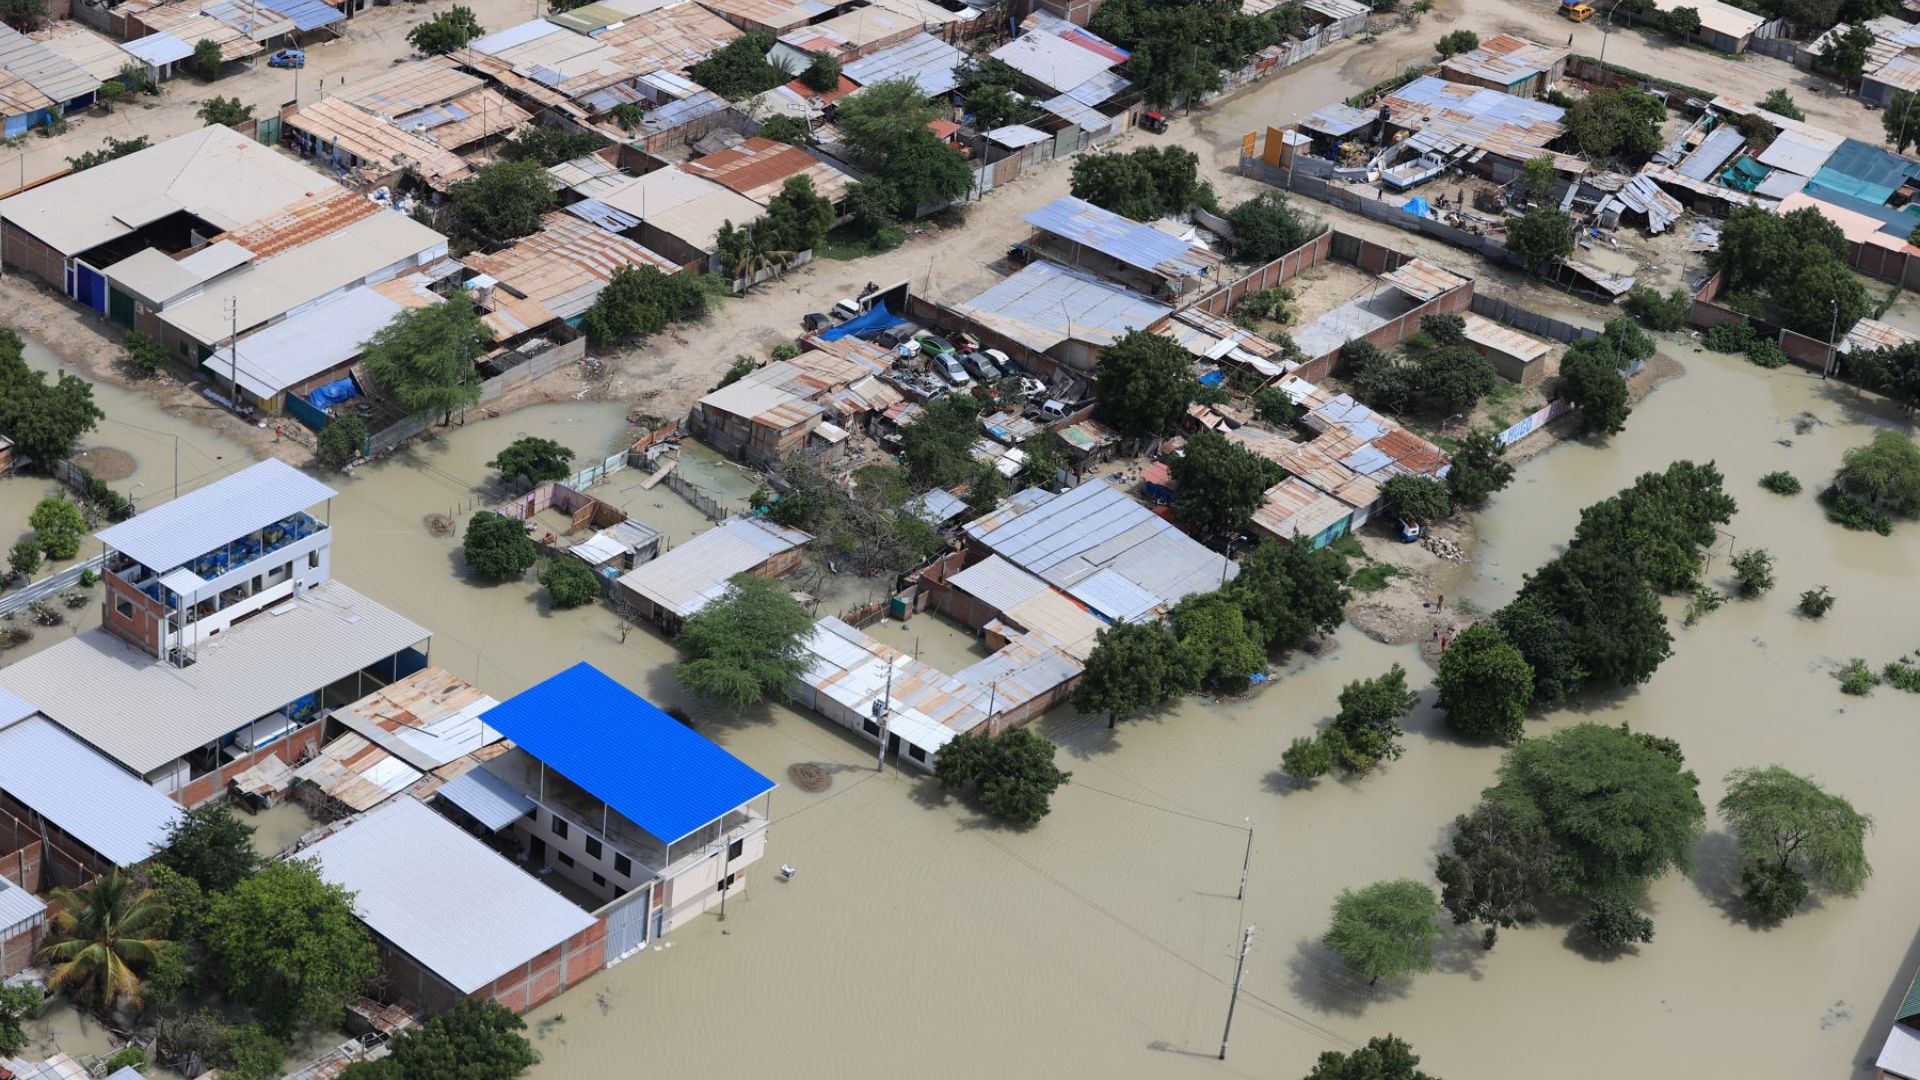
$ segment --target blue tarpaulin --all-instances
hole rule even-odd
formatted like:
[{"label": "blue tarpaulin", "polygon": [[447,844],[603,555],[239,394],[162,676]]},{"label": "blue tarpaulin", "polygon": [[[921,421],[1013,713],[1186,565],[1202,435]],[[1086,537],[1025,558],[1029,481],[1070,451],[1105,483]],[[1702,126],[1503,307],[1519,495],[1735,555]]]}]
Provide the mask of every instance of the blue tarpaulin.
[{"label": "blue tarpaulin", "polygon": [[1423,218],[1431,217],[1431,210],[1430,205],[1424,197],[1414,197],[1403,204],[1403,209],[1407,212]]},{"label": "blue tarpaulin", "polygon": [[323,410],[358,396],[360,392],[352,377],[347,377],[317,388],[309,393],[308,398],[314,405]]},{"label": "blue tarpaulin", "polygon": [[1198,381],[1202,386],[1215,387],[1222,385],[1226,376],[1224,370],[1215,369],[1202,374]]},{"label": "blue tarpaulin", "polygon": [[895,315],[883,304],[879,304],[861,315],[838,326],[820,332],[818,336],[823,340],[837,341],[850,335],[864,339],[903,322],[901,318]]}]

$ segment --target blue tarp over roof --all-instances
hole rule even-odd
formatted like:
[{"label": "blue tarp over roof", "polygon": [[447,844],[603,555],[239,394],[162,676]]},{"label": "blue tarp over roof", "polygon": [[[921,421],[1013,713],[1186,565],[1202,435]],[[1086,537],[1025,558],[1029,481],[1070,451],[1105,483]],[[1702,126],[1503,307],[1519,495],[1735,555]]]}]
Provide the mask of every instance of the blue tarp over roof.
[{"label": "blue tarp over roof", "polygon": [[895,315],[882,304],[878,304],[856,318],[821,332],[817,335],[823,340],[836,341],[849,336],[863,338],[899,324],[905,320]]},{"label": "blue tarp over roof", "polygon": [[662,842],[673,843],[773,789],[775,783],[586,662],[578,663],[485,712],[482,720],[536,758]]},{"label": "blue tarp over roof", "polygon": [[[1846,139],[1813,177],[1813,185],[1879,205],[1883,204],[1912,176],[1920,171],[1913,161],[1856,139]],[[1818,192],[1808,192],[1822,198],[1827,196]]]},{"label": "blue tarp over roof", "polygon": [[344,12],[320,0],[261,0],[262,5],[294,22],[296,29],[300,31],[308,31],[345,19]]}]

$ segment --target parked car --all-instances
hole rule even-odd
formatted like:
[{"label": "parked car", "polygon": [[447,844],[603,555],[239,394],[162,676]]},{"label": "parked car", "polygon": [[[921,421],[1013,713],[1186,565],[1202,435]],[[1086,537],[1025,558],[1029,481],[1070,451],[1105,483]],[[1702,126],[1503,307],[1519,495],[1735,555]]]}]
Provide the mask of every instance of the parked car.
[{"label": "parked car", "polygon": [[1047,393],[1047,386],[1039,380],[1029,376],[1020,376],[1020,382],[1022,395],[1030,400],[1041,396]]},{"label": "parked car", "polygon": [[957,351],[954,346],[944,338],[930,333],[922,333],[916,337],[923,352],[947,355],[954,355]]},{"label": "parked car", "polygon": [[1167,117],[1159,111],[1151,111],[1144,115],[1141,125],[1148,133],[1163,134],[1168,130]]},{"label": "parked car", "polygon": [[833,326],[833,321],[827,314],[815,312],[804,315],[801,322],[804,331],[811,333]]},{"label": "parked car", "polygon": [[992,348],[983,349],[984,354],[991,359],[996,367],[1005,374],[1019,374],[1020,370],[1006,353],[998,349]]},{"label": "parked car", "polygon": [[1054,399],[1049,399],[1042,404],[1040,408],[1042,415],[1050,419],[1062,419],[1068,414],[1068,408],[1065,403]]},{"label": "parked car", "polygon": [[850,298],[841,298],[835,302],[832,308],[832,314],[842,322],[853,319],[863,314],[863,309],[858,302]]},{"label": "parked car", "polygon": [[910,339],[900,342],[892,347],[895,355],[903,359],[911,358],[920,355],[922,347],[918,340]]},{"label": "parked car", "polygon": [[972,379],[957,357],[951,352],[932,354],[932,362],[935,369],[950,383],[957,388],[971,384]]},{"label": "parked car", "polygon": [[1002,377],[1003,373],[985,352],[972,352],[964,355],[964,360],[967,366],[984,381],[996,382]]},{"label": "parked car", "polygon": [[303,49],[289,48],[274,52],[269,58],[268,65],[273,68],[304,68],[306,61]]},{"label": "parked car", "polygon": [[883,330],[874,339],[876,343],[887,348],[894,348],[905,342],[911,341],[924,331],[922,327],[909,321],[901,323]]}]

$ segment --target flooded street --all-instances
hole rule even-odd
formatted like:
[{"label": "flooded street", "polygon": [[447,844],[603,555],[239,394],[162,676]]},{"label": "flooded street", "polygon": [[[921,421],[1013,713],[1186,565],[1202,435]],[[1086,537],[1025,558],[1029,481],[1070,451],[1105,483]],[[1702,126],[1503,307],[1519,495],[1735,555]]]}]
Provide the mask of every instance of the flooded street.
[{"label": "flooded street", "polygon": [[[1658,936],[1636,956],[1595,963],[1566,946],[1564,924],[1506,933],[1491,954],[1466,932],[1443,948],[1441,970],[1400,987],[1367,988],[1314,945],[1338,890],[1401,875],[1427,880],[1450,823],[1491,779],[1499,751],[1454,743],[1424,709],[1410,722],[1406,756],[1364,781],[1294,789],[1277,764],[1287,743],[1327,720],[1341,684],[1404,663],[1423,686],[1431,677],[1412,649],[1382,646],[1344,627],[1327,656],[1295,659],[1270,687],[1230,705],[1198,700],[1114,731],[1063,709],[1039,724],[1074,775],[1042,825],[1021,833],[986,823],[916,772],[874,772],[871,750],[823,721],[782,706],[735,715],[686,700],[671,672],[671,643],[600,608],[550,612],[537,585],[476,586],[462,577],[457,537],[430,536],[425,516],[483,508],[497,496],[484,461],[522,433],[559,439],[588,462],[619,447],[627,427],[618,404],[543,405],[454,431],[334,482],[335,573],[435,631],[431,660],[505,698],[577,660],[590,660],[659,704],[688,706],[707,734],[777,781],[771,851],[722,920],[706,917],[529,1016],[542,1060],[536,1080],[607,1078],[659,1070],[837,1078],[899,1068],[918,1075],[1297,1076],[1318,1055],[1390,1030],[1410,1040],[1436,1076],[1865,1076],[1892,1003],[1919,958],[1911,899],[1920,888],[1920,855],[1901,843],[1900,825],[1920,811],[1903,755],[1872,751],[1902,745],[1920,701],[1884,687],[1867,700],[1840,696],[1830,667],[1858,654],[1876,665],[1920,644],[1920,620],[1911,616],[1920,529],[1907,524],[1889,539],[1828,526],[1812,500],[1845,451],[1892,417],[1864,412],[1852,391],[1793,370],[1766,372],[1729,357],[1681,350],[1688,373],[1645,400],[1611,447],[1567,444],[1534,458],[1483,516],[1474,604],[1496,607],[1570,535],[1579,509],[1676,458],[1717,459],[1742,507],[1729,531],[1775,554],[1779,587],[1764,600],[1729,603],[1693,628],[1675,628],[1675,655],[1645,688],[1531,725],[1541,731],[1588,717],[1677,737],[1711,806],[1730,767],[1777,762],[1814,775],[1882,823],[1868,847],[1878,871],[1867,890],[1759,932],[1728,914],[1728,840],[1711,814],[1697,874],[1660,881],[1649,900]],[[705,520],[664,485],[644,491],[636,468],[593,490],[681,543]],[[937,664],[958,666],[979,652],[962,631],[924,618],[872,632]],[[1228,1063],[1215,1063],[1241,923],[1258,926]],[[730,466],[689,454],[688,476],[734,500],[752,489]],[[1823,583],[1839,598],[1833,615],[1812,624],[1791,611],[1799,591]],[[807,795],[784,783],[788,765],[817,761],[834,774],[829,790]],[[1789,499],[1762,493],[1755,478],[1777,467],[1795,471],[1807,493]],[[135,394],[114,402],[116,422],[167,430]],[[1246,901],[1236,899],[1248,817],[1257,829]],[[189,428],[205,470],[229,465],[207,432]],[[263,846],[299,830],[277,812],[260,819]],[[1798,434],[1790,421],[1804,411],[1820,423]],[[832,592],[865,592],[844,575]]]}]

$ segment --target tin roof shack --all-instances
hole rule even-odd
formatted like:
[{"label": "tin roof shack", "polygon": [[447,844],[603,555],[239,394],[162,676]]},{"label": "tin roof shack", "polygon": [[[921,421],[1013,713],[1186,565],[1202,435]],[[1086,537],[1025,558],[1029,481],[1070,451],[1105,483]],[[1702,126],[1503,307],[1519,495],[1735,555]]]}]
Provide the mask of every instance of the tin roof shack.
[{"label": "tin roof shack", "polygon": [[294,794],[319,820],[333,820],[369,810],[403,791],[425,799],[443,784],[472,768],[482,757],[500,753],[501,734],[479,718],[499,702],[454,675],[436,667],[427,667],[333,711],[325,727],[331,738],[316,757],[294,769]]},{"label": "tin roof shack", "polygon": [[801,70],[817,54],[823,54],[845,63],[903,42],[924,30],[924,20],[876,6],[862,6],[825,20],[780,34],[768,57],[770,63],[789,71]]},{"label": "tin roof shack", "polygon": [[733,577],[744,573],[778,580],[798,568],[804,546],[814,538],[809,534],[751,517],[736,517],[705,531],[621,577],[613,590],[616,604],[630,608],[649,621],[670,632],[723,593]]},{"label": "tin roof shack", "polygon": [[1716,0],[1651,0],[1654,11],[1665,13],[1681,7],[1692,8],[1698,13],[1702,29],[1692,37],[1692,41],[1726,53],[1739,53],[1747,51],[1755,34],[1768,22],[1768,17]]},{"label": "tin roof shack", "polygon": [[[12,694],[0,694],[12,719],[0,726],[0,868],[29,894],[59,886],[74,886],[107,869],[134,867],[148,860],[183,813],[181,807],[141,779]],[[0,899],[0,931],[4,931],[5,903]],[[14,911],[24,905],[15,897]]]},{"label": "tin roof shack", "polygon": [[991,55],[1020,73],[1041,98],[1063,94],[1088,107],[1098,106],[1120,94],[1131,83],[1113,69],[1128,62],[1132,54],[1084,28],[1044,11],[1035,11],[1022,20],[1020,36],[993,51]]},{"label": "tin roof shack", "polygon": [[1507,34],[1499,34],[1481,43],[1478,48],[1447,58],[1440,66],[1441,77],[1447,81],[1488,88],[1522,98],[1541,98],[1563,77],[1570,49],[1544,45]]},{"label": "tin roof shack", "polygon": [[584,661],[566,669],[490,710],[483,719],[508,736],[515,748],[441,791],[441,798],[460,808],[472,824],[518,850],[529,866],[560,881],[605,927],[603,964],[612,963],[705,911],[724,905],[727,895],[744,889],[743,873],[765,854],[768,799],[776,783]]},{"label": "tin roof shack", "polygon": [[465,265],[490,280],[491,286],[471,280],[484,319],[498,342],[558,327],[576,328],[618,269],[625,266],[651,266],[667,274],[679,273],[680,267],[670,259],[632,239],[583,219],[577,212],[591,205],[591,200],[545,215],[540,230],[490,254],[475,253],[466,257]]},{"label": "tin roof shack", "polygon": [[855,178],[803,148],[755,136],[731,149],[693,159],[685,164],[687,172],[716,182],[764,207],[779,194],[788,180],[801,175],[807,177],[817,193],[839,207]]},{"label": "tin roof shack", "polygon": [[799,370],[787,362],[775,361],[700,399],[690,419],[690,430],[718,451],[767,468],[805,447],[808,435],[820,424],[826,409],[811,400],[811,394],[793,384]]},{"label": "tin roof shack", "polygon": [[85,109],[92,104],[102,80],[52,48],[5,25],[0,25],[0,116],[6,138],[14,138],[67,112]]},{"label": "tin roof shack", "polygon": [[44,937],[46,904],[30,891],[4,877],[0,877],[0,979],[8,979],[30,965]]},{"label": "tin roof shack", "polygon": [[1873,43],[1868,47],[1866,61],[1859,78],[1858,98],[1872,105],[1885,108],[1896,92],[1914,92],[1920,89],[1920,27],[1895,15],[1878,15],[1857,24],[1839,23],[1812,41],[1798,45],[1794,62],[1801,69],[1830,71],[1821,57],[1832,42],[1849,32],[1853,25],[1863,25],[1874,35]]},{"label": "tin roof shack", "polygon": [[835,2],[831,0],[699,0],[701,5],[745,32],[777,35],[830,17],[836,12],[850,6],[850,2]]},{"label": "tin roof shack", "polygon": [[1544,377],[1546,357],[1551,350],[1548,345],[1521,332],[1468,311],[1465,315],[1467,343],[1490,362],[1502,377],[1511,382],[1524,386],[1534,386]]},{"label": "tin roof shack", "polygon": [[1028,245],[1032,251],[1060,263],[1095,273],[1152,297],[1178,298],[1199,288],[1217,275],[1222,259],[1218,254],[1142,223],[1121,216],[1072,196],[1065,196],[1026,215],[1023,219],[1037,230]]},{"label": "tin roof shack", "polygon": [[1289,374],[1300,366],[1286,348],[1222,317],[1191,307],[1176,312],[1171,322],[1159,331],[1177,342],[1199,361],[1229,369],[1236,373],[1240,382],[1256,387],[1264,385]]},{"label": "tin roof shack", "polygon": [[[1557,174],[1575,180],[1586,173],[1589,165],[1580,158],[1548,151],[1546,147],[1565,133],[1563,108],[1548,103],[1427,75],[1386,94],[1379,106],[1389,113],[1387,142],[1375,160],[1382,183],[1396,190],[1410,189],[1438,176],[1449,167],[1460,167],[1503,185],[1518,177],[1527,161],[1550,156]],[[1393,133],[1406,133],[1396,141]]]},{"label": "tin roof shack", "polygon": [[1290,543],[1298,539],[1308,540],[1313,548],[1325,547],[1352,528],[1353,512],[1351,507],[1298,478],[1289,477],[1267,490],[1251,518],[1251,526],[1256,533],[1281,543]]},{"label": "tin roof shack", "polygon": [[945,42],[925,33],[918,33],[897,44],[878,50],[845,64],[842,70],[843,78],[857,87],[903,78],[913,79],[921,91],[929,97],[941,97],[952,92],[957,86],[955,71],[965,55]]},{"label": "tin roof shack", "polygon": [[518,1013],[535,1007],[605,967],[604,925],[550,887],[409,795],[392,800],[299,852],[298,857],[313,861],[322,879],[353,892],[355,913],[376,938],[389,993],[417,1002],[429,1012],[447,1011],[464,999],[491,999]]},{"label": "tin roof shack", "polygon": [[[291,146],[306,157],[322,159],[360,189],[396,185],[409,176],[439,193],[473,172],[460,152],[510,132],[530,120],[533,115],[472,75],[451,71],[435,61],[422,61],[391,72],[371,86],[324,98],[281,118]],[[449,94],[441,100],[423,100],[441,93]],[[464,81],[458,83],[442,76],[453,75]]]},{"label": "tin roof shack", "polygon": [[1402,261],[1396,268],[1376,276],[1377,285],[1369,294],[1339,306],[1295,330],[1292,336],[1304,357],[1297,371],[1303,379],[1322,378],[1338,369],[1342,348],[1349,342],[1361,338],[1381,349],[1390,349],[1418,331],[1420,318],[1435,313],[1466,313],[1471,302],[1473,281],[1418,257]]},{"label": "tin roof shack", "polygon": [[1094,370],[1101,349],[1133,330],[1147,331],[1162,327],[1174,308],[1088,273],[1047,262],[1031,263],[973,298],[951,305],[947,310],[991,346],[1003,349],[1022,366],[1045,376],[1060,366],[1083,375]]},{"label": "tin roof shack", "polygon": [[428,631],[329,578],[331,530],[308,510],[330,499],[334,491],[271,458],[101,532],[106,554],[102,625],[0,670],[0,685],[37,704],[48,716],[188,806],[222,794],[228,781],[269,754],[291,762],[319,743],[319,720],[330,709],[422,667]]},{"label": "tin roof shack", "polygon": [[[637,177],[623,177],[597,194],[594,201],[625,216],[605,219],[617,231],[630,233],[641,243],[679,265],[698,270],[713,268],[717,249],[716,234],[727,221],[738,225],[758,219],[765,210],[761,205],[715,181],[678,166],[668,166]],[[582,213],[581,203],[568,208],[571,212]]]}]

